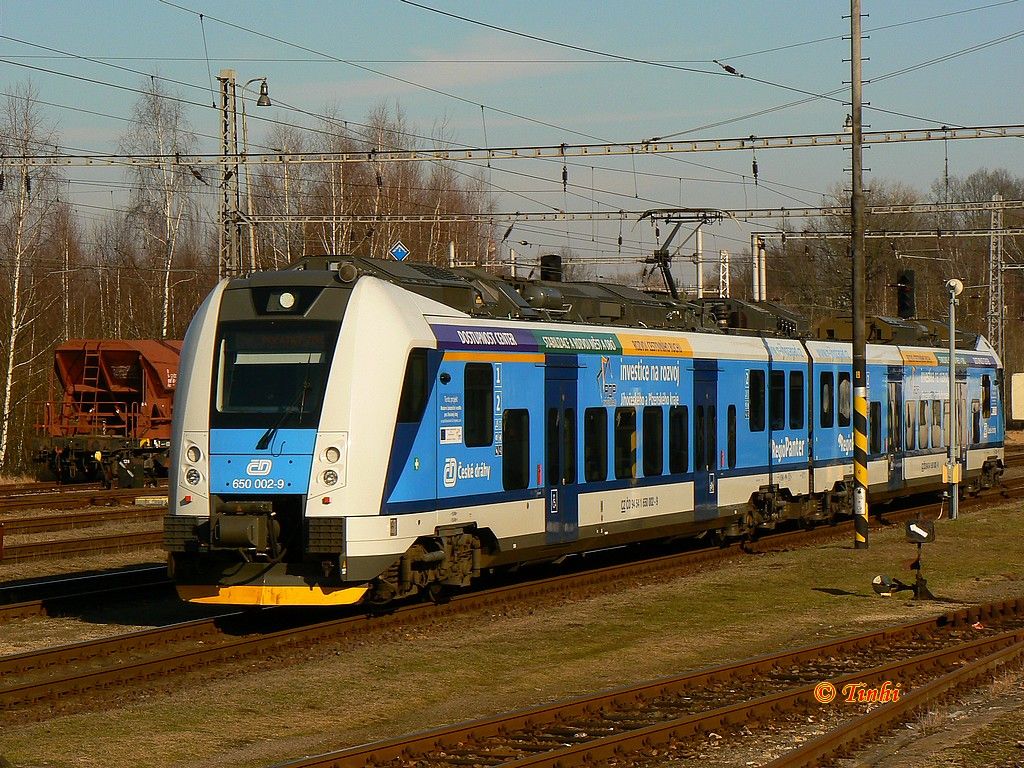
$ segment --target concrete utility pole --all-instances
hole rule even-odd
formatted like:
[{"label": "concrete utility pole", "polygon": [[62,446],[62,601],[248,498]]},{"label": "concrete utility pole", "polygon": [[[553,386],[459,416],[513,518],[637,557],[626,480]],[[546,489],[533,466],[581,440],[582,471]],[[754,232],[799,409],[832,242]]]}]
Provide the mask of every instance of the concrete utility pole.
[{"label": "concrete utility pole", "polygon": [[869,547],[867,493],[868,481],[867,458],[867,390],[866,365],[865,236],[862,149],[862,57],[861,0],[851,0],[851,62],[852,170],[851,227],[853,344],[854,452],[854,486],[853,507],[855,528],[854,545],[856,549],[865,549]]}]

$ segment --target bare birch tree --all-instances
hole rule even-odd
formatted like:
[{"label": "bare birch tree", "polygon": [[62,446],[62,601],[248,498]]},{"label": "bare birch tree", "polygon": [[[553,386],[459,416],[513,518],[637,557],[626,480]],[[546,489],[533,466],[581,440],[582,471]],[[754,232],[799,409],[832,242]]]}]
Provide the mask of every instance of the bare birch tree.
[{"label": "bare birch tree", "polygon": [[[0,251],[6,255],[5,278],[0,285],[0,321],[3,327],[0,343],[3,363],[1,383],[3,404],[0,419],[0,466],[8,466],[12,427],[16,422],[14,410],[15,393],[24,382],[17,379],[19,370],[30,366],[37,357],[52,348],[53,338],[41,342],[35,339],[31,348],[23,349],[25,340],[48,308],[56,302],[59,293],[47,289],[46,267],[40,263],[55,218],[57,175],[53,168],[31,167],[24,158],[55,152],[54,133],[44,122],[36,103],[35,90],[31,85],[19,86],[4,102],[0,135],[4,148],[3,156],[17,158],[3,164],[3,187],[0,193]],[[24,412],[28,404],[20,401],[17,406]],[[22,412],[21,422],[27,418]]]},{"label": "bare birch tree", "polygon": [[194,152],[196,140],[185,118],[181,102],[176,100],[156,78],[151,78],[146,92],[133,107],[133,125],[120,140],[121,153],[159,156],[160,160],[152,165],[137,165],[130,170],[134,183],[129,217],[142,235],[142,249],[160,275],[159,305],[159,336],[166,339],[171,325],[172,285],[172,271],[180,240],[195,221],[197,208],[193,193],[198,181],[198,176],[176,158]]}]

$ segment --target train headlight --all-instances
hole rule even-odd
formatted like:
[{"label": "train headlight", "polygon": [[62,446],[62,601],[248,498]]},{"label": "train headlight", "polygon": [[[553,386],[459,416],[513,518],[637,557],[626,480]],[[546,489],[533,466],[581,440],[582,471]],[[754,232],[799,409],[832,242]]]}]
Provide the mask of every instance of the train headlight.
[{"label": "train headlight", "polygon": [[200,471],[193,467],[188,469],[185,474],[185,479],[188,484],[195,486],[199,484],[201,477]]},{"label": "train headlight", "polygon": [[279,303],[282,308],[287,310],[292,308],[295,305],[296,299],[295,295],[289,292],[283,292],[279,297]]},{"label": "train headlight", "polygon": [[198,446],[190,445],[186,450],[186,458],[193,463],[197,463],[202,457],[202,453]]},{"label": "train headlight", "polygon": [[324,484],[328,486],[332,486],[336,484],[339,478],[338,474],[335,470],[329,469],[323,472],[322,479]]},{"label": "train headlight", "polygon": [[340,459],[341,453],[339,449],[335,446],[331,446],[326,449],[324,456],[327,463],[336,463]]}]

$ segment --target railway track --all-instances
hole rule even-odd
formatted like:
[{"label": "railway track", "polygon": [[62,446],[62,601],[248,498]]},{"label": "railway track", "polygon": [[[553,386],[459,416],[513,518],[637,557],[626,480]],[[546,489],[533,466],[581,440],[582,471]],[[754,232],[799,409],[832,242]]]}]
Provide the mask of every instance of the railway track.
[{"label": "railway track", "polygon": [[172,590],[172,582],[168,579],[166,565],[160,564],[128,567],[101,573],[8,584],[0,587],[0,623],[17,619],[40,617],[73,609],[78,610],[103,603],[152,596],[162,590]]},{"label": "railway track", "polygon": [[151,506],[133,505],[131,506],[103,508],[65,514],[15,518],[8,518],[0,523],[5,536],[34,534],[90,527],[113,521],[153,521],[162,520],[167,510],[166,506]]},{"label": "railway track", "polygon": [[119,504],[134,504],[136,499],[147,497],[166,497],[166,488],[103,489],[97,484],[91,484],[86,487],[77,486],[73,489],[63,485],[60,490],[48,490],[40,492],[0,493],[0,512],[5,512],[28,509],[45,509],[49,508],[65,510],[78,509],[93,506],[105,506]]},{"label": "railway track", "polygon": [[[352,640],[372,633],[442,622],[454,615],[482,610],[491,612],[503,605],[519,604],[528,599],[575,598],[605,591],[610,586],[655,576],[662,578],[693,572],[743,555],[811,545],[849,534],[853,523],[847,522],[835,526],[770,535],[756,541],[660,556],[640,561],[621,562],[599,568],[461,594],[440,605],[424,603],[402,606],[383,616],[348,613],[342,617],[310,625],[293,623],[285,629],[274,629],[271,622],[297,614],[277,609],[259,612],[269,624],[255,624],[243,633],[237,627],[226,631],[221,618],[190,622],[186,628],[172,626],[81,644],[0,658],[0,712],[17,712],[24,717],[45,718],[53,708],[86,708],[119,687],[145,685],[155,677],[170,678],[200,667],[313,646],[320,643]],[[50,669],[43,681],[19,681],[16,670]],[[916,517],[916,509],[888,515],[890,525],[894,517]]]},{"label": "railway track", "polygon": [[[387,768],[426,764],[434,768],[474,765],[528,768],[605,765],[652,766],[700,756],[712,731],[728,751],[730,738],[743,740],[792,713],[822,715],[823,707],[845,705],[820,702],[829,685],[835,690],[900,690],[895,702],[877,704],[869,713],[838,729],[850,736],[830,734],[770,764],[775,768],[818,765],[821,759],[849,746],[850,741],[885,727],[959,686],[976,684],[992,671],[1024,660],[1024,600],[1013,600],[872,632],[590,696],[286,763],[287,768],[350,768],[367,765]],[[865,711],[864,703],[846,710]]]},{"label": "railway track", "polygon": [[15,483],[8,483],[0,484],[0,496],[28,493],[34,493],[54,490],[61,486],[56,482],[32,481],[33,482]]},{"label": "railway track", "polygon": [[70,557],[159,548],[163,541],[163,530],[154,530],[128,533],[121,533],[33,543],[3,544],[0,540],[0,562],[12,562],[52,558],[56,556]]}]

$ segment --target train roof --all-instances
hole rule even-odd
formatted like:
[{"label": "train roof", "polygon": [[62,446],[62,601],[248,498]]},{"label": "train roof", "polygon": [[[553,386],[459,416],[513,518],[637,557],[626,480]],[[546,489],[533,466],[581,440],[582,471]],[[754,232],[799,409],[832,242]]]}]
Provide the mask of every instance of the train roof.
[{"label": "train roof", "polygon": [[[690,301],[612,283],[589,281],[535,280],[501,276],[477,267],[442,267],[421,262],[399,261],[344,255],[305,257],[289,267],[289,271],[330,272],[334,281],[351,283],[368,274],[477,318],[532,320],[630,328],[641,328],[775,338],[816,339],[848,343],[853,340],[851,316],[835,316],[811,326],[808,320],[790,308],[770,302],[755,303],[728,297],[713,297]],[[948,332],[942,322],[884,317],[868,317],[868,344],[937,347],[948,346]],[[957,331],[956,346],[962,349],[980,349],[983,340],[978,335]],[[317,279],[312,274],[296,278],[302,283]]]}]

